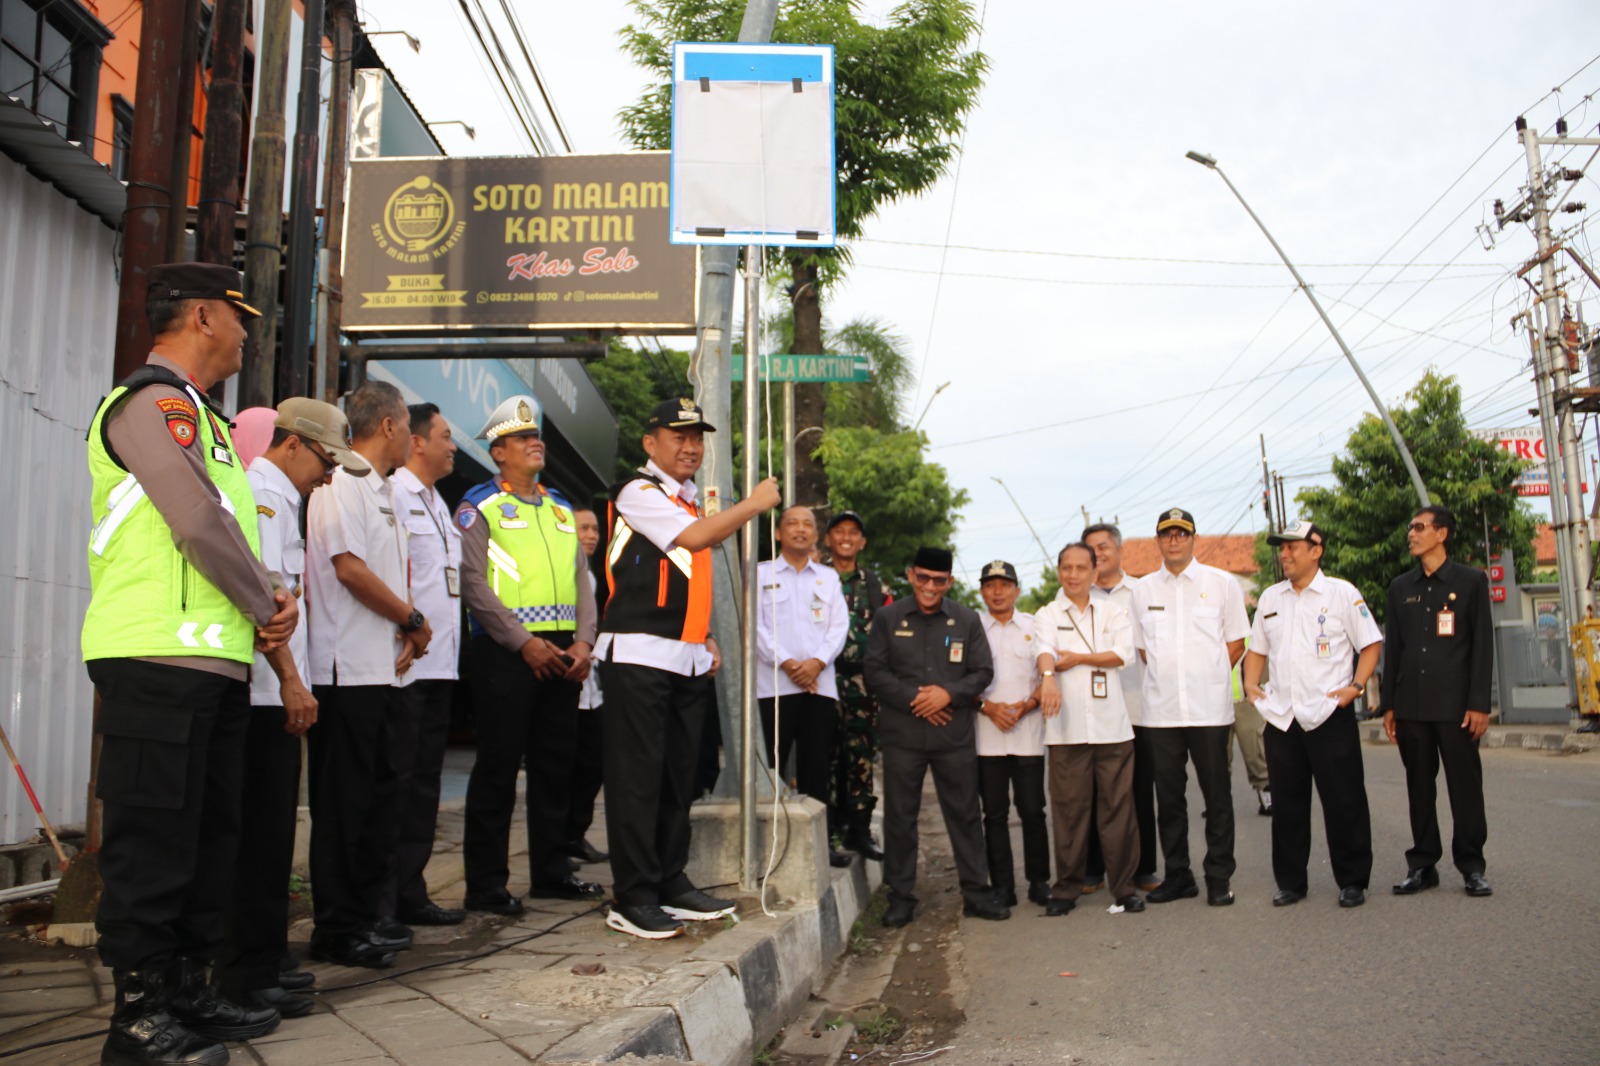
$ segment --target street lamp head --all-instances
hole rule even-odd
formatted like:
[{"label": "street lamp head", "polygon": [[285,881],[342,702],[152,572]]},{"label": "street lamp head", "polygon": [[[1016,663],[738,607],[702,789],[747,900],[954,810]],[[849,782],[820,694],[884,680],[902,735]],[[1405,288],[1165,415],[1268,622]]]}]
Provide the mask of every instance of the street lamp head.
[{"label": "street lamp head", "polygon": [[1218,164],[1216,159],[1212,156],[1196,151],[1191,150],[1186,153],[1187,158],[1205,166],[1211,169],[1216,169]]}]

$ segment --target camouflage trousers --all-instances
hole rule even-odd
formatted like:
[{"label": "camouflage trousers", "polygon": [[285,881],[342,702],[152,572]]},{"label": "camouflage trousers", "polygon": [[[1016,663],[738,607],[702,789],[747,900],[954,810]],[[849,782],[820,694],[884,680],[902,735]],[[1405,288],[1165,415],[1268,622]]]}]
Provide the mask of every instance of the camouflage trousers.
[{"label": "camouflage trousers", "polygon": [[862,672],[841,670],[837,674],[839,693],[838,709],[839,719],[834,759],[830,820],[839,823],[835,828],[844,829],[852,815],[870,815],[875,806],[873,763],[877,750],[877,703],[867,692]]}]

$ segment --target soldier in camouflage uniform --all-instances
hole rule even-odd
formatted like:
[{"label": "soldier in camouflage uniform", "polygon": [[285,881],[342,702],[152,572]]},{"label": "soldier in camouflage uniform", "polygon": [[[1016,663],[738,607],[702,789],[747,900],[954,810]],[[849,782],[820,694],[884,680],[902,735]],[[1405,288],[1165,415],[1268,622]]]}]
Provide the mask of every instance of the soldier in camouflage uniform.
[{"label": "soldier in camouflage uniform", "polygon": [[867,540],[861,516],[849,510],[836,513],[828,523],[825,541],[848,608],[850,624],[845,646],[836,662],[840,718],[833,776],[833,802],[829,810],[830,834],[842,836],[844,847],[872,860],[881,862],[883,854],[871,836],[870,823],[876,800],[873,789],[873,762],[877,749],[877,703],[867,691],[863,673],[863,662],[872,615],[889,600],[876,573],[855,563]]}]

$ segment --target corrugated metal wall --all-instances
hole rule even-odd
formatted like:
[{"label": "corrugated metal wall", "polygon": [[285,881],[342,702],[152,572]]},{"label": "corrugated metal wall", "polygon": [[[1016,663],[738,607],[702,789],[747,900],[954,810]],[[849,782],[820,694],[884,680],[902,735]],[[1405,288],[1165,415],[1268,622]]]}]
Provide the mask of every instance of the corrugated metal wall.
[{"label": "corrugated metal wall", "polygon": [[[0,719],[52,823],[80,823],[84,821],[93,694],[81,661],[79,632],[89,593],[85,548],[90,521],[84,437],[98,399],[110,388],[117,296],[112,231],[59,192],[0,155],[0,702]],[[37,831],[37,818],[13,771],[0,765],[0,845],[26,839]]]}]

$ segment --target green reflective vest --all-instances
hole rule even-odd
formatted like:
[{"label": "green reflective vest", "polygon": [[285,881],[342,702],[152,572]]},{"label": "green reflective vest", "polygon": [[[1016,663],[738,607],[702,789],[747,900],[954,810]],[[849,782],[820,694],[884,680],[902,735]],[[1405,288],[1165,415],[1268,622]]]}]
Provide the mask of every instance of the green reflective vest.
[{"label": "green reflective vest", "polygon": [[[209,657],[252,663],[255,626],[225,595],[180,554],[171,531],[135,476],[119,465],[106,448],[102,422],[129,390],[121,384],[100,405],[88,433],[88,456],[92,485],[91,514],[93,522],[88,553],[92,596],[80,638],[84,659],[151,657]],[[189,446],[201,449],[209,476],[221,495],[222,505],[238,524],[253,552],[259,553],[255,502],[240,459],[234,452],[225,423],[210,412],[197,390],[184,387],[199,414],[197,439]]]},{"label": "green reflective vest", "polygon": [[526,502],[511,492],[501,490],[475,503],[489,529],[486,580],[491,590],[529,632],[571,632],[577,629],[577,592],[576,561],[579,545],[571,507],[547,492],[540,504]]}]

